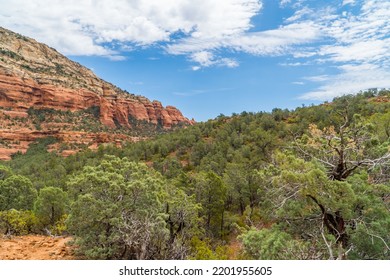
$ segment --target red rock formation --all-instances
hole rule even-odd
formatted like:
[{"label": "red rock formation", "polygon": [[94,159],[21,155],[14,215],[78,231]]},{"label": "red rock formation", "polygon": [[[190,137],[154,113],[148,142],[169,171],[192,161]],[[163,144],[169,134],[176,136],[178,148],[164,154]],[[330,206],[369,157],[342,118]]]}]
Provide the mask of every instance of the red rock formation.
[{"label": "red rock formation", "polygon": [[[185,118],[179,110],[171,106],[164,108],[160,102],[156,101],[152,102],[146,98],[128,93],[97,77],[93,72],[77,63],[70,60],[53,49],[32,39],[27,38],[0,27],[0,159],[8,159],[10,154],[16,151],[25,151],[30,143],[38,138],[52,136],[66,143],[74,141],[87,142],[92,146],[97,143],[116,143],[123,140],[131,140],[132,127],[135,121],[144,121],[165,129],[169,129],[178,124],[191,125],[195,121]],[[118,127],[128,129],[125,135],[112,137],[112,134],[67,131],[67,127],[75,124],[43,124],[40,131],[34,130],[34,125],[25,121],[26,127],[16,126],[7,119],[27,120],[29,116],[27,112],[30,108],[39,109],[51,109],[75,112],[93,107],[100,107],[99,122],[113,131]],[[18,149],[18,142],[23,143]],[[1,141],[7,142],[3,145]]]},{"label": "red rock formation", "polygon": [[58,110],[69,110],[73,111],[85,109],[95,106],[100,107],[100,119],[102,123],[110,127],[116,127],[115,123],[127,128],[131,128],[129,121],[129,117],[139,120],[143,120],[156,124],[160,123],[164,128],[168,129],[179,123],[192,124],[193,122],[184,117],[179,110],[171,106],[164,108],[159,101],[155,101],[151,102],[145,98],[139,100],[128,98],[122,95],[106,95],[102,96],[95,92],[83,88],[77,89],[66,88],[60,85],[40,84],[30,78],[24,78],[11,74],[7,74],[5,69],[0,66],[0,107],[7,108],[12,108],[19,111],[27,111],[30,107],[39,108],[52,108]]}]

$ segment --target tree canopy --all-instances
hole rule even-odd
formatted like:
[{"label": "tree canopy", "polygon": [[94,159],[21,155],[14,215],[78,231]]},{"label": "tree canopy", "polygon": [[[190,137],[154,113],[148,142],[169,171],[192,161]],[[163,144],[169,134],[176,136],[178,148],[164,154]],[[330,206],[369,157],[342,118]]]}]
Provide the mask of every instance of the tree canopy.
[{"label": "tree canopy", "polygon": [[42,139],[30,147],[26,154],[16,154],[11,161],[0,165],[0,230],[8,234],[42,233],[48,230],[53,234],[71,234],[78,245],[78,252],[86,259],[238,259],[390,259],[390,135],[389,131],[390,91],[382,90],[343,96],[321,105],[302,107],[291,110],[274,109],[270,112],[244,112],[230,116],[221,115],[214,119],[135,143],[127,143],[122,149],[112,145],[100,146],[95,152],[87,149],[65,159],[45,148],[53,139]]}]

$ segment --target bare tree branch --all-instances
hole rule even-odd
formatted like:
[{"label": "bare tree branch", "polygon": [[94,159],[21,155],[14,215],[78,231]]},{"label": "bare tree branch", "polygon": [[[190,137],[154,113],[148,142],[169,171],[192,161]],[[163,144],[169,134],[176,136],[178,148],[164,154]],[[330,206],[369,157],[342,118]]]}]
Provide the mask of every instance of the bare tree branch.
[{"label": "bare tree branch", "polygon": [[325,236],[324,231],[324,220],[321,224],[321,235],[324,241],[329,253],[329,258],[330,260],[334,260],[334,258],[332,246],[331,241],[329,244]]}]

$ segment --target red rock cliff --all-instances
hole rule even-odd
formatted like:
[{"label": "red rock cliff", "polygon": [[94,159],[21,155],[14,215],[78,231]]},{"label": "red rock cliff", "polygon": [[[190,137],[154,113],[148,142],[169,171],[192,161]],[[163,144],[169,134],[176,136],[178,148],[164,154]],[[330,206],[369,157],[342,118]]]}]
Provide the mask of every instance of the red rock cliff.
[{"label": "red rock cliff", "polygon": [[[152,102],[144,97],[128,93],[97,77],[93,72],[77,63],[70,60],[53,49],[45,45],[0,27],[0,140],[5,139],[2,135],[2,131],[20,131],[20,127],[12,127],[12,122],[6,122],[6,118],[29,118],[27,113],[30,108],[39,109],[51,109],[74,112],[99,107],[99,120],[102,125],[111,129],[119,128],[123,131],[127,129],[126,135],[131,136],[131,132],[137,122],[148,123],[157,128],[169,129],[178,124],[191,125],[195,121],[185,118],[179,110],[171,106],[163,107],[161,103],[157,101]],[[50,129],[50,134],[53,134],[53,127],[47,124],[46,129]],[[65,124],[58,129],[65,132],[67,125]],[[47,135],[44,130],[35,135]],[[34,131],[33,127],[29,127],[30,133]],[[5,118],[1,122],[1,115]],[[20,134],[17,138],[23,138]],[[29,139],[35,138],[25,136]],[[5,148],[0,146],[0,150]]]},{"label": "red rock cliff", "polygon": [[180,111],[172,107],[165,108],[157,101],[150,102],[147,98],[126,93],[113,85],[100,79],[88,69],[70,60],[47,46],[4,29],[0,28],[0,50],[1,54],[0,67],[0,107],[10,107],[20,110],[26,110],[31,107],[42,108],[52,108],[62,110],[76,110],[85,109],[92,106],[100,106],[101,120],[105,125],[113,127],[117,124],[130,128],[129,117],[139,120],[143,120],[155,124],[159,123],[165,128],[169,128],[178,123],[189,124],[194,123],[182,115]]}]

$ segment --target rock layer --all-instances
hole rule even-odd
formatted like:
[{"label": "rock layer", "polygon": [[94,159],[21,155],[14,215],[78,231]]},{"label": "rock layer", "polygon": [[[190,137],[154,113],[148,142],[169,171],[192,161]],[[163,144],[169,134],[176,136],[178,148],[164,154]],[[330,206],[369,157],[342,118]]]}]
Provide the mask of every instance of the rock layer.
[{"label": "rock layer", "polygon": [[0,107],[7,108],[12,108],[18,111],[26,111],[30,108],[50,108],[58,110],[69,110],[73,111],[86,109],[95,106],[100,108],[100,121],[105,125],[111,127],[122,126],[127,128],[131,128],[130,119],[149,122],[153,124],[161,124],[163,128],[169,129],[178,124],[192,124],[193,122],[184,117],[180,111],[171,105],[164,108],[160,102],[156,101],[151,102],[145,98],[130,98],[123,94],[100,95],[96,92],[84,88],[74,89],[67,88],[60,85],[42,84],[37,83],[34,79],[17,76],[13,73],[7,73],[0,63]]}]

